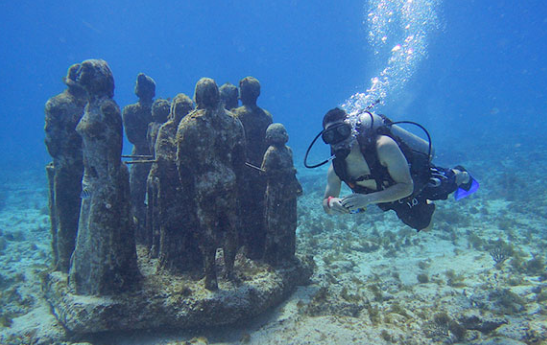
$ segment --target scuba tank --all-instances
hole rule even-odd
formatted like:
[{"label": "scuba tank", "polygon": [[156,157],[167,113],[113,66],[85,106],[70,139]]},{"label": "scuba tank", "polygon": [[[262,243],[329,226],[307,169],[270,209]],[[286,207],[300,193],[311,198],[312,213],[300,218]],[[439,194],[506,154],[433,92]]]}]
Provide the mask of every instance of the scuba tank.
[{"label": "scuba tank", "polygon": [[[410,173],[414,183],[414,195],[420,192],[427,184],[431,176],[430,167],[434,154],[430,136],[427,130],[419,124],[409,121],[402,121],[394,122],[383,115],[378,115],[365,111],[352,116],[350,114],[350,120],[353,116],[357,137],[362,152],[366,151],[369,153],[362,153],[368,158],[367,162],[378,185],[382,185],[382,172],[374,167],[380,167],[375,146],[377,135],[385,135],[395,140],[406,159],[409,165]],[[412,124],[421,128],[427,136],[428,142],[397,125],[398,124]]]},{"label": "scuba tank", "polygon": [[[414,122],[408,121],[400,121],[394,122],[385,116],[376,114],[366,111],[355,114],[350,114],[349,117],[354,118],[356,131],[367,136],[372,136],[375,134],[391,134],[390,136],[404,143],[414,152],[428,157],[428,162],[431,162],[434,156],[434,149],[431,143],[431,139],[426,129],[422,126]],[[412,124],[421,128],[429,139],[427,141],[397,125],[400,124]]]}]

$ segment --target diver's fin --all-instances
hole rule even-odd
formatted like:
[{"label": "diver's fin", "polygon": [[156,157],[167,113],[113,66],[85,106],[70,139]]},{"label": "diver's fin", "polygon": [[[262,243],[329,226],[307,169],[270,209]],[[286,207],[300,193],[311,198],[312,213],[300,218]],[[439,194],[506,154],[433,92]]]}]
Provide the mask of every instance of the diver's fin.
[{"label": "diver's fin", "polygon": [[[480,185],[479,184],[477,180],[475,180],[468,172],[469,176],[469,180],[466,184],[461,184],[454,194],[454,197],[456,201],[460,200],[474,193],[478,190]],[[463,167],[459,165],[453,168],[462,171],[467,172],[467,170]]]},{"label": "diver's fin", "polygon": [[470,176],[470,181],[464,185],[461,185],[456,191],[454,195],[456,201],[457,201],[466,197],[474,193],[478,190],[480,185],[479,185],[478,181],[471,177]]}]

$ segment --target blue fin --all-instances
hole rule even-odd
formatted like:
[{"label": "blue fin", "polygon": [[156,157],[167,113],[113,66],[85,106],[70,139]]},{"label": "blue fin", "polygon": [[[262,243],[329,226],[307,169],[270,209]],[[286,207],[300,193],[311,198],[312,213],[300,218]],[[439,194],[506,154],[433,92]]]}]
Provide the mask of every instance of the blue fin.
[{"label": "blue fin", "polygon": [[470,185],[468,182],[468,188],[463,188],[461,187],[457,189],[454,195],[455,200],[457,201],[462,199],[474,193],[478,190],[480,185],[479,185],[478,181],[471,177],[471,181]]}]

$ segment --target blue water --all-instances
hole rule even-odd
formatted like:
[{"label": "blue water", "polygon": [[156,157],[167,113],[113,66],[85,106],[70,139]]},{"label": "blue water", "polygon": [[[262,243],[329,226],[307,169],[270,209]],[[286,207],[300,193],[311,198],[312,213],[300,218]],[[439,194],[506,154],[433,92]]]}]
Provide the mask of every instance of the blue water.
[{"label": "blue water", "polygon": [[[235,84],[243,77],[253,75],[261,81],[263,93],[258,103],[271,112],[275,121],[284,123],[291,135],[291,144],[298,154],[320,128],[321,117],[328,109],[341,104],[355,92],[364,92],[383,67],[385,58],[376,56],[368,38],[367,1],[328,1],[314,2],[283,0],[272,2],[234,1],[179,2],[119,1],[32,1],[2,2],[0,14],[0,105],[0,147],[4,162],[17,165],[30,162],[45,163],[49,159],[43,145],[43,106],[46,100],[64,89],[61,79],[70,65],[88,58],[101,58],[108,61],[116,80],[116,101],[122,106],[134,102],[133,87],[137,73],[144,72],[157,81],[157,97],[171,97],[180,92],[192,95],[195,82],[202,76],[212,77],[220,84],[229,81]],[[514,2],[446,1],[437,5],[438,27],[429,34],[426,58],[417,65],[411,79],[395,94],[390,94],[381,110],[394,118],[419,120],[432,131],[438,143],[448,150],[460,141],[499,142],[509,137],[525,145],[534,143],[538,135],[545,132],[543,112],[547,104],[547,45],[544,38],[547,33],[547,4],[541,1]]]},{"label": "blue water", "polygon": [[[197,1],[43,1],[4,1],[0,1],[0,149],[4,172],[43,168],[50,160],[44,145],[44,103],[65,89],[62,79],[70,65],[92,58],[106,59],[113,71],[116,84],[115,99],[121,108],[138,100],[132,92],[137,74],[143,72],[156,80],[156,97],[168,98],[182,92],[192,97],[195,84],[201,77],[212,77],[220,85],[228,81],[235,85],[245,76],[255,76],[261,83],[263,91],[257,103],[287,127],[299,174],[307,174],[301,162],[308,144],[321,129],[322,116],[331,108],[345,104],[357,93],[374,100],[377,90],[382,102],[373,109],[397,120],[416,120],[430,131],[437,154],[436,161],[442,165],[465,164],[485,189],[480,198],[515,198],[515,192],[493,186],[502,182],[517,189],[517,199],[525,195],[527,203],[537,203],[529,189],[545,195],[543,172],[547,166],[545,159],[547,123],[547,1],[451,1],[419,0],[409,1],[410,13],[396,12],[406,5],[404,1],[359,0]],[[413,38],[422,40],[411,48],[416,60],[390,60],[400,52],[407,54],[405,41],[409,36],[405,24],[411,25]],[[372,5],[393,6],[394,13],[381,12],[385,27],[371,25],[369,14],[379,13]],[[314,160],[327,159],[328,149],[320,141],[311,153]],[[322,183],[315,183],[313,192],[320,196],[324,187]],[[390,82],[380,89],[374,78]],[[401,71],[381,74],[389,66]],[[0,196],[1,207],[11,199]],[[132,147],[125,141],[124,152],[129,153]],[[511,184],[516,175],[519,184]]]}]

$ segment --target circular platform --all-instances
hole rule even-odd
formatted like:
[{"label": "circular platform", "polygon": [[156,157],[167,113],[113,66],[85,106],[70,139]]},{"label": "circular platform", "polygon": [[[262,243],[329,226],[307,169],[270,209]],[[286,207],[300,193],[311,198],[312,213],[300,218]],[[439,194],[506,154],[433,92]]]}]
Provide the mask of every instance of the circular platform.
[{"label": "circular platform", "polygon": [[156,273],[154,261],[138,262],[144,277],[139,287],[133,291],[113,296],[103,296],[99,297],[74,295],[70,293],[67,287],[67,275],[59,272],[52,272],[44,278],[44,290],[45,296],[58,320],[70,331],[81,334],[114,331],[160,328],[182,328],[205,327],[235,324],[260,314],[280,303],[299,285],[306,285],[313,272],[313,259],[300,257],[291,265],[285,268],[274,269],[269,265],[239,258],[236,262],[236,273],[239,278],[236,283],[219,279],[219,291],[207,291],[202,281],[196,281],[183,277]]}]

